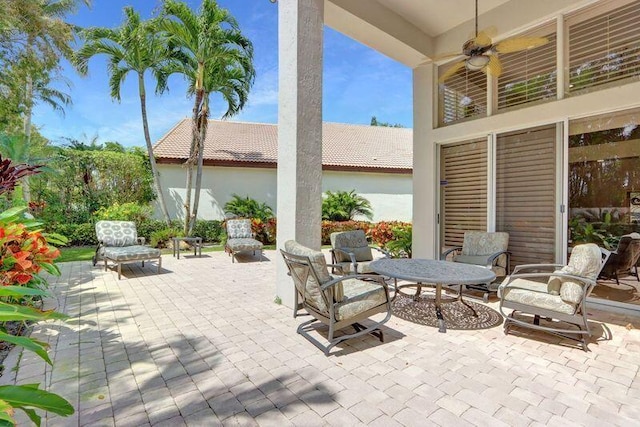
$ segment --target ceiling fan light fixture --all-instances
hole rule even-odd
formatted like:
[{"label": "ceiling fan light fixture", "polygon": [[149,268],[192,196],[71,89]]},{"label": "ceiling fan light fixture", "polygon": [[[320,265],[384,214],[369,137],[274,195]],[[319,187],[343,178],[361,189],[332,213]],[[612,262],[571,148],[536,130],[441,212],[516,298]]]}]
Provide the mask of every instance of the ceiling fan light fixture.
[{"label": "ceiling fan light fixture", "polygon": [[465,65],[468,70],[473,71],[477,71],[481,70],[489,63],[490,59],[488,56],[482,55],[470,56],[465,62]]}]

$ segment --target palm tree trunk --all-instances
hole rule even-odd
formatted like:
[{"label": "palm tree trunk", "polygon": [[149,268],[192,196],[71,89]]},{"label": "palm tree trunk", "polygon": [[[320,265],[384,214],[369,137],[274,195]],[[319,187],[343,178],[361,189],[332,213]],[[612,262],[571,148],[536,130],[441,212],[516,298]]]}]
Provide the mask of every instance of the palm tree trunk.
[{"label": "palm tree trunk", "polygon": [[149,131],[147,114],[146,109],[146,94],[143,74],[138,74],[139,91],[141,106],[141,110],[145,140],[153,177],[155,189],[164,219],[167,225],[170,226],[170,218],[166,204],[154,155]]},{"label": "palm tree trunk", "polygon": [[198,157],[196,173],[196,179],[193,210],[193,219],[190,225],[190,232],[192,231],[197,217],[202,180],[203,166],[203,156],[205,140],[207,128],[208,112],[208,108],[206,105],[206,97],[205,95],[204,105],[199,118],[200,121],[199,126],[200,130],[199,135],[199,140]]},{"label": "palm tree trunk", "polygon": [[[25,97],[25,107],[23,127],[25,149],[24,151],[27,158],[27,161],[30,156],[31,137],[32,125],[32,118],[33,96],[33,78],[28,74],[26,78]],[[29,177],[23,177],[21,185],[23,198],[28,204],[30,201],[30,196]]]}]

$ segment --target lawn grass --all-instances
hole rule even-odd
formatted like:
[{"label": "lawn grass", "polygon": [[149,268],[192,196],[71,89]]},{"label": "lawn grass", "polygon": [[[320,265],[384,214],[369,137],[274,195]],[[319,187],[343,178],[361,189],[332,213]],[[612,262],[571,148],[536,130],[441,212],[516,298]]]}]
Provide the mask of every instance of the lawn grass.
[{"label": "lawn grass", "polygon": [[[87,261],[91,261],[95,253],[95,246],[80,246],[76,247],[60,248],[61,255],[55,262]],[[225,248],[221,245],[213,245],[211,246],[204,246],[201,252],[210,252],[221,251]],[[172,255],[172,248],[166,248],[161,250],[163,255]],[[265,245],[263,249],[275,249],[275,245]],[[190,251],[182,251],[188,254]]]}]

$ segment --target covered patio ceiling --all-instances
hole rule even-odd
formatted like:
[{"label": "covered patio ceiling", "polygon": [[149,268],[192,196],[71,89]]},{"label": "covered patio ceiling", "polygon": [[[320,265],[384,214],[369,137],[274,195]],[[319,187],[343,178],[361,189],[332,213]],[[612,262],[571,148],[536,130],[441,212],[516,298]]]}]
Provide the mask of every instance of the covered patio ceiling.
[{"label": "covered patio ceiling", "polygon": [[[463,42],[469,39],[474,31],[475,0],[325,0],[325,24],[338,31],[412,68],[416,67],[440,54],[459,51]],[[548,20],[561,12],[565,12],[595,2],[594,0],[543,0],[539,1],[521,0],[479,0],[479,28],[495,27],[497,34],[494,39],[505,38],[523,29]]]}]

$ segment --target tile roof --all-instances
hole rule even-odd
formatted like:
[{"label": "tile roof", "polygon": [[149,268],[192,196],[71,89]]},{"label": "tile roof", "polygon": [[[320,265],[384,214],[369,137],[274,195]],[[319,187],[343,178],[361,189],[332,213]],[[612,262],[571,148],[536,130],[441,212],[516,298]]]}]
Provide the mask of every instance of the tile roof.
[{"label": "tile roof", "polygon": [[[412,171],[412,129],[333,123],[323,123],[323,168],[328,169],[352,169]],[[277,125],[271,124],[210,120],[205,143],[204,158],[208,164],[236,164],[240,163],[255,164],[277,164]],[[156,143],[154,151],[160,162],[168,162],[187,159],[191,138],[191,119],[183,119]]]}]

